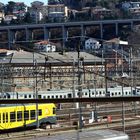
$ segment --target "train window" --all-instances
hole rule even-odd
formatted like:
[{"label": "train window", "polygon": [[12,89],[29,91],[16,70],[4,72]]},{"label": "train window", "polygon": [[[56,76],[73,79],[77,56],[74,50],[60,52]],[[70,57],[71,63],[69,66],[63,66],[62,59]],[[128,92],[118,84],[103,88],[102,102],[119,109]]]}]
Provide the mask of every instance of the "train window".
[{"label": "train window", "polygon": [[62,98],[62,95],[60,95],[60,98]]},{"label": "train window", "polygon": [[6,122],[8,122],[8,113],[6,111]]},{"label": "train window", "polygon": [[43,110],[39,109],[39,114],[37,115],[41,116],[42,115],[42,111]]},{"label": "train window", "polygon": [[58,98],[58,95],[56,95],[56,98]]},{"label": "train window", "polygon": [[54,97],[55,96],[52,96],[52,100]]},{"label": "train window", "polygon": [[46,96],[43,96],[43,99],[46,99]]},{"label": "train window", "polygon": [[17,111],[17,121],[22,121],[22,111]]},{"label": "train window", "polygon": [[87,92],[85,92],[85,95],[87,95]]},{"label": "train window", "polygon": [[131,95],[131,92],[129,92],[129,95]]},{"label": "train window", "polygon": [[96,95],[98,95],[98,92],[96,90]]},{"label": "train window", "polygon": [[94,95],[94,92],[92,92],[92,95]]},{"label": "train window", "polygon": [[57,113],[54,111],[56,111],[54,107],[53,110],[53,114]]},{"label": "train window", "polygon": [[27,98],[27,95],[24,95],[24,98]]},{"label": "train window", "polygon": [[30,112],[30,116],[31,120],[34,120],[36,116],[35,115],[35,110],[31,110]]},{"label": "train window", "polygon": [[10,112],[10,122],[15,122],[16,121],[16,117],[15,112]]},{"label": "train window", "polygon": [[124,93],[127,95],[127,92]]},{"label": "train window", "polygon": [[3,113],[3,123],[5,123],[5,113]]},{"label": "train window", "polygon": [[119,94],[120,95],[121,95],[120,91]]},{"label": "train window", "polygon": [[64,95],[64,98],[66,98],[66,95]]},{"label": "train window", "polygon": [[77,96],[79,96],[80,95],[78,91]]},{"label": "train window", "polygon": [[112,96],[114,96],[114,93],[112,93]]},{"label": "train window", "polygon": [[117,92],[115,92],[115,95],[117,95]]},{"label": "train window", "polygon": [[10,95],[7,95],[7,98],[10,99]]},{"label": "train window", "polygon": [[29,120],[29,111],[24,111],[24,120]]},{"label": "train window", "polygon": [[100,90],[99,94],[101,95],[102,94]]},{"label": "train window", "polygon": [[68,97],[68,98],[72,98],[72,96],[69,92]]},{"label": "train window", "polygon": [[48,100],[50,97],[51,96],[47,96]]},{"label": "train window", "polygon": [[38,95],[38,98],[41,99],[41,95]]},{"label": "train window", "polygon": [[31,98],[31,94],[29,94],[29,98]]}]

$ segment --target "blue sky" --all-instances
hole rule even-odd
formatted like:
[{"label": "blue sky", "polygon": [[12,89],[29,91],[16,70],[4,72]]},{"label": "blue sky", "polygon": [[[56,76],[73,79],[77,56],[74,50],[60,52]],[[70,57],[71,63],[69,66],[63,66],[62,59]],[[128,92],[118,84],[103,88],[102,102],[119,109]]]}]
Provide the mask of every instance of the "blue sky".
[{"label": "blue sky", "polygon": [[9,3],[7,2],[10,1],[19,2],[23,2],[27,5],[30,6],[30,2],[31,3],[34,1],[39,1],[44,2],[45,6],[47,4],[47,0],[1,0],[0,1],[1,2],[5,4]]}]

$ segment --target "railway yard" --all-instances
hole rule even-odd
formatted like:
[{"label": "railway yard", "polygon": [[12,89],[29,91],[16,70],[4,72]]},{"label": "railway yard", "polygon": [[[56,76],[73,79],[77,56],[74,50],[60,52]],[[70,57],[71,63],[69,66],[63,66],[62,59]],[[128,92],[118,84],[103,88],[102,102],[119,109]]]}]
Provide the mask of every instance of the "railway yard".
[{"label": "railway yard", "polygon": [[[122,96],[126,97],[133,96],[139,96],[139,68],[138,61],[134,61],[135,65],[133,64],[135,69],[130,69],[130,63],[124,66],[118,66],[116,71],[115,67],[110,69],[107,65],[105,60],[84,52],[82,52],[78,55],[77,52],[70,52],[63,55],[58,53],[45,54],[41,54],[26,52],[17,52],[12,55],[11,62],[5,62],[0,65],[0,72],[1,70],[0,78],[1,82],[0,91],[1,89],[0,96],[2,100],[10,99],[11,101],[14,97],[18,103],[18,99],[63,99],[68,98],[68,99],[76,97],[82,98],[101,97],[105,97],[109,94],[109,97],[118,97]],[[42,119],[33,109],[26,114],[27,110],[22,110],[24,115],[22,117],[22,126],[24,126],[27,121],[25,116],[36,125],[37,129],[26,130],[15,132],[8,132],[1,134],[0,140],[9,139],[24,139],[22,140],[31,139],[39,139],[41,137],[48,137],[60,134],[71,132],[78,132],[81,130],[102,130],[109,129],[123,131],[129,135],[132,140],[139,138],[140,132],[140,105],[139,101],[133,102],[113,102],[99,102],[65,103],[61,103],[56,104],[56,116],[57,124],[48,124],[46,123],[44,127],[40,129],[37,123]],[[17,123],[20,116],[18,114],[19,112],[14,113],[14,123],[9,110],[7,117],[5,112],[1,112],[1,115],[4,119],[1,118],[2,123],[4,124],[6,119],[7,119],[7,128]],[[115,76],[117,72],[119,74],[119,78]],[[25,55],[29,57],[28,59],[24,59]],[[33,114],[28,115],[32,110]],[[36,111],[38,106],[36,103]],[[50,110],[48,107],[46,112]],[[79,55],[83,58],[80,59]],[[116,86],[118,88],[113,88]],[[51,114],[48,113],[47,116]],[[5,113],[5,116],[2,115]],[[124,75],[128,75],[124,77]]]},{"label": "railway yard", "polygon": [[[63,104],[62,105],[61,109],[57,109],[56,113],[57,119],[57,124],[52,126],[48,125],[45,129],[33,129],[29,131],[11,132],[1,134],[1,140],[7,139],[24,139],[22,140],[30,139],[38,139],[41,137],[45,137],[57,135],[61,133],[74,132],[78,131],[79,116],[79,112],[78,109],[73,108],[73,104],[69,104],[67,103]],[[107,129],[123,131],[122,116],[122,107],[120,104],[116,103],[108,103],[104,104],[104,103],[96,105],[97,117],[97,121],[94,121],[89,123],[90,118],[91,120],[90,114],[95,108],[95,104],[88,103],[82,106],[82,115],[84,118],[84,123],[82,129],[83,130],[96,130],[100,129],[102,130]],[[127,102],[126,104],[125,102],[125,131],[133,140],[137,138],[138,139],[139,138],[140,126],[140,107],[139,102],[135,103],[137,104],[137,108],[135,108],[135,104],[131,102]]]}]

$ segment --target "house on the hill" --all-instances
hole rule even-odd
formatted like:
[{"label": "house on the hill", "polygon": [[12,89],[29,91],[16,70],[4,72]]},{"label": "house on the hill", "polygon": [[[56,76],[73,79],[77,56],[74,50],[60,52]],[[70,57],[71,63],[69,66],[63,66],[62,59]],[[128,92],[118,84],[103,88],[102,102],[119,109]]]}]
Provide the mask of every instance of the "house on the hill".
[{"label": "house on the hill", "polygon": [[101,44],[96,40],[92,38],[91,38],[85,41],[85,50],[96,50],[100,49]]},{"label": "house on the hill", "polygon": [[56,50],[56,45],[54,43],[47,41],[41,41],[34,44],[34,49],[41,52],[55,52]]}]

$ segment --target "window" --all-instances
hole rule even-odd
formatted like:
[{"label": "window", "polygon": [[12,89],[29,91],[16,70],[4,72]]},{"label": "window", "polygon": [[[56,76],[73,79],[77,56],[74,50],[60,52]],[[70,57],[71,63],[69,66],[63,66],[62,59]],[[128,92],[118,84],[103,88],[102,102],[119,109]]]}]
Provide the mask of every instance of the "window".
[{"label": "window", "polygon": [[29,111],[24,111],[24,120],[29,120]]},{"label": "window", "polygon": [[16,120],[15,112],[10,112],[10,122],[15,122]]},{"label": "window", "polygon": [[42,110],[40,108],[39,111],[38,115],[41,116],[42,114]]},{"label": "window", "polygon": [[60,98],[62,98],[62,95],[60,95]]},{"label": "window", "polygon": [[22,111],[17,111],[17,121],[22,121]]},{"label": "window", "polygon": [[87,92],[85,92],[85,95],[87,95]]},{"label": "window", "polygon": [[53,114],[55,114],[55,108],[53,108]]},{"label": "window", "polygon": [[48,99],[50,99],[50,96],[47,96]]},{"label": "window", "polygon": [[6,122],[8,122],[8,113],[6,113]]},{"label": "window", "polygon": [[30,119],[33,120],[35,119],[35,110],[31,110],[30,113]]},{"label": "window", "polygon": [[94,95],[94,92],[92,92],[92,95]]},{"label": "window", "polygon": [[29,94],[29,98],[31,98],[31,94]]},{"label": "window", "polygon": [[38,98],[41,99],[41,95],[38,95]]},{"label": "window", "polygon": [[27,95],[24,95],[24,98],[27,98]]},{"label": "window", "polygon": [[5,113],[3,113],[3,123],[5,123]]}]

